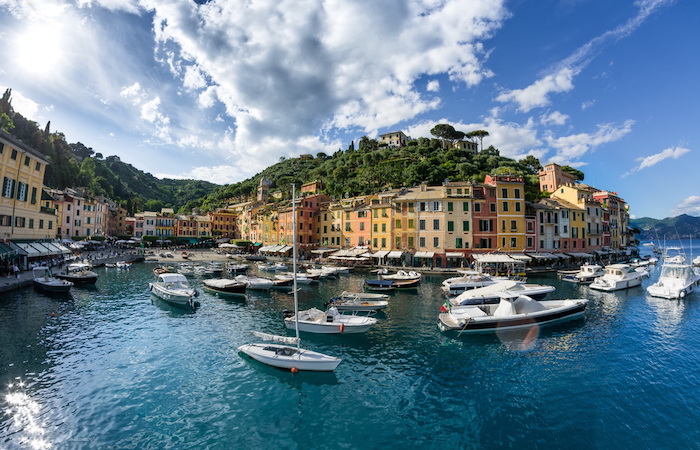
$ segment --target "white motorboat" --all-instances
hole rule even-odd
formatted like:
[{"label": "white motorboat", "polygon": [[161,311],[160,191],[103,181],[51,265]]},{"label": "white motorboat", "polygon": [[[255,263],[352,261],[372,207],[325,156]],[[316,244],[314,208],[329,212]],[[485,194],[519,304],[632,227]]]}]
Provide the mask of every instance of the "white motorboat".
[{"label": "white motorboat", "polygon": [[128,269],[130,268],[132,264],[131,262],[123,261],[118,261],[115,263],[115,267],[117,268],[124,269]]},{"label": "white motorboat", "polygon": [[347,333],[360,333],[368,331],[378,320],[365,316],[347,315],[341,314],[336,307],[331,307],[325,312],[315,308],[299,311],[296,313],[290,311],[285,313],[285,324],[288,329],[294,329],[297,325],[299,330],[304,332],[328,334]]},{"label": "white motorboat", "polygon": [[[310,371],[334,371],[341,361],[339,358],[300,348],[299,328],[297,319],[299,315],[298,310],[297,286],[295,281],[293,287],[294,297],[295,337],[278,336],[266,333],[252,332],[257,336],[266,340],[280,342],[276,344],[245,344],[238,347],[239,351],[264,364],[279,368],[288,369],[294,372],[299,370]],[[294,238],[296,244],[296,205],[295,196],[293,190],[292,202]],[[297,248],[294,244],[293,249],[293,273],[296,274]]]},{"label": "white motorboat", "polygon": [[662,263],[682,264],[686,263],[686,257],[684,252],[681,247],[666,247],[663,256]]},{"label": "white motorboat", "polygon": [[196,290],[189,283],[184,275],[177,273],[166,272],[157,275],[156,281],[149,283],[149,290],[158,297],[167,302],[179,305],[188,305],[194,308],[194,299],[198,294]]},{"label": "white motorboat", "polygon": [[206,279],[202,281],[205,288],[206,289],[213,292],[225,294],[245,294],[246,288],[246,283],[237,280],[221,278],[215,279]]},{"label": "white motorboat", "polygon": [[449,303],[454,306],[474,305],[483,304],[492,304],[499,303],[504,292],[514,296],[525,295],[536,300],[542,300],[550,293],[557,289],[553,286],[527,283],[519,283],[513,280],[505,280],[494,284],[466,291],[458,296],[449,299]]},{"label": "white motorboat", "polygon": [[593,289],[605,291],[612,291],[630,288],[641,285],[642,281],[645,276],[649,276],[649,272],[640,268],[634,268],[627,264],[613,264],[605,267],[605,274],[597,278],[589,285]]},{"label": "white motorboat", "polygon": [[475,271],[463,271],[461,276],[449,278],[443,281],[441,285],[442,290],[448,295],[455,296],[460,294],[468,290],[490,285],[494,284],[500,281],[508,280],[508,277],[498,277]]},{"label": "white motorboat", "polygon": [[273,280],[267,278],[257,277],[250,277],[243,275],[238,275],[234,279],[246,283],[246,288],[253,290],[261,290],[268,291],[272,289],[275,284]]},{"label": "white motorboat", "polygon": [[700,267],[700,256],[696,256],[692,261],[692,264],[697,267]]},{"label": "white motorboat", "polygon": [[448,311],[440,313],[438,319],[438,328],[443,331],[456,331],[460,333],[478,333],[527,328],[579,317],[584,313],[588,299],[574,299],[537,301],[523,295],[515,297],[510,294],[504,293],[499,304],[461,306],[453,307]]},{"label": "white motorboat", "polygon": [[294,274],[292,273],[282,273],[274,276],[276,280],[292,280],[296,275],[296,280],[297,284],[307,285],[318,282],[318,277],[310,277],[303,273]]},{"label": "white motorboat", "polygon": [[65,270],[55,275],[56,278],[58,278],[69,281],[75,284],[95,284],[99,276],[94,270],[93,265],[86,261],[78,262],[68,264]]},{"label": "white motorboat", "polygon": [[74,284],[73,282],[66,280],[54,277],[51,272],[50,268],[45,266],[39,266],[34,268],[33,269],[33,284],[36,289],[47,292],[58,293],[65,293],[70,291]]},{"label": "white motorboat", "polygon": [[410,271],[400,270],[393,274],[380,274],[380,279],[387,280],[414,280],[418,279],[419,281],[423,275],[415,271]]},{"label": "white motorboat", "polygon": [[700,283],[700,276],[695,272],[690,264],[668,263],[662,265],[661,273],[658,280],[647,288],[648,294],[655,297],[659,297],[671,299],[678,298],[682,298],[697,288]]},{"label": "white motorboat", "polygon": [[580,284],[585,284],[592,283],[595,279],[604,275],[605,271],[603,267],[597,264],[586,263],[580,267],[579,271],[574,274],[570,274],[562,277],[563,282],[564,281],[572,282]]},{"label": "white motorboat", "polygon": [[340,311],[363,312],[370,312],[385,309],[388,305],[388,295],[383,294],[361,293],[354,293],[343,291],[338,297],[334,297],[325,305],[329,307],[334,307]]}]

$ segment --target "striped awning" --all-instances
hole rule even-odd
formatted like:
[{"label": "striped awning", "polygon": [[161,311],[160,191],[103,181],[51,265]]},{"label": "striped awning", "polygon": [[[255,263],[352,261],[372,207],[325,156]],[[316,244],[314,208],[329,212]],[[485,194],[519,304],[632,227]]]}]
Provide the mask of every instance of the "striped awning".
[{"label": "striped awning", "polygon": [[387,254],[387,258],[401,258],[404,253],[403,251],[392,251]]},{"label": "striped awning", "polygon": [[414,258],[425,258],[429,259],[434,257],[435,252],[417,252],[414,254]]}]

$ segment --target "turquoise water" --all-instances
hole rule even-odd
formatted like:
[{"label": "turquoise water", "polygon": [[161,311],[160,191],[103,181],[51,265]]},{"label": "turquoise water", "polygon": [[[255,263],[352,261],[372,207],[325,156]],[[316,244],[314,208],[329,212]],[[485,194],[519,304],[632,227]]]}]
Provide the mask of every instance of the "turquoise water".
[{"label": "turquoise water", "polygon": [[[700,294],[696,292],[679,302],[650,298],[641,287],[611,294],[559,282],[554,276],[530,280],[558,286],[554,297],[583,297],[592,299],[584,319],[542,328],[534,341],[523,340],[523,335],[445,336],[436,327],[437,312],[444,299],[438,284],[445,277],[429,276],[417,290],[392,294],[389,307],[375,327],[367,334],[334,336],[304,335],[303,346],[344,359],[334,374],[286,373],[241,357],[235,348],[249,341],[251,329],[286,334],[280,311],[293,308],[293,297],[280,292],[224,298],[202,292],[196,312],[171,307],[150,296],[147,287],[153,265],[139,264],[126,271],[98,269],[101,276],[95,288],[74,288],[70,298],[49,297],[29,289],[2,295],[0,312],[0,448],[222,448],[542,448],[695,448],[700,438]],[[318,306],[341,290],[360,290],[366,274],[350,274],[300,291],[300,307]],[[643,286],[655,281],[658,267]]]}]

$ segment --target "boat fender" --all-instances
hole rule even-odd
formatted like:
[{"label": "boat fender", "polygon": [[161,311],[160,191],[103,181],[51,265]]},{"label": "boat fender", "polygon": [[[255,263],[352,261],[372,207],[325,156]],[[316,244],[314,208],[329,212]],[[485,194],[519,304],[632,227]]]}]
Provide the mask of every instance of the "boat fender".
[{"label": "boat fender", "polygon": [[680,295],[681,298],[684,298],[686,294],[686,291],[685,290],[681,290]]},{"label": "boat fender", "polygon": [[149,284],[149,291],[152,291],[153,289],[153,285],[151,284]]},{"label": "boat fender", "polygon": [[345,326],[342,322],[340,325],[340,333],[343,333],[345,328]]}]

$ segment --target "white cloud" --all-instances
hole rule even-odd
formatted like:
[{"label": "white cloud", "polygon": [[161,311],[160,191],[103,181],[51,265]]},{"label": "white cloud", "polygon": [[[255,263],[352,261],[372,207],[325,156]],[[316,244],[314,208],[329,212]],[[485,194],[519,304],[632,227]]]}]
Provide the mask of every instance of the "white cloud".
[{"label": "white cloud", "polygon": [[686,215],[700,216],[700,196],[695,195],[689,197],[685,199],[673,209],[673,215],[688,214]]},{"label": "white cloud", "polygon": [[637,158],[636,161],[641,162],[636,167],[632,169],[623,176],[625,176],[643,169],[651,167],[667,159],[677,159],[691,151],[689,149],[681,147],[671,147],[660,152],[646,157]]},{"label": "white cloud", "polygon": [[596,101],[594,100],[587,100],[589,101],[584,101],[581,105],[581,109],[584,110],[586,110],[595,105]]},{"label": "white cloud", "polygon": [[[452,82],[469,86],[477,84],[493,74],[482,64],[487,55],[482,43],[498,29],[507,14],[502,0],[450,0],[438,2],[391,0],[379,3],[372,0],[353,2],[330,0],[311,2],[282,2],[252,3],[245,1],[213,1],[197,6],[191,3],[142,0],[142,4],[154,12],[154,32],[164,61],[177,76],[183,76],[182,62],[197,66],[198,74],[185,69],[183,83],[188,88],[202,87],[200,75],[212,85],[199,98],[200,107],[210,107],[220,101],[236,124],[235,151],[241,157],[251,154],[270,163],[283,155],[322,151],[337,143],[322,141],[324,131],[358,129],[366,133],[410,119],[441,106],[441,98],[434,96],[441,87],[436,80],[430,81],[422,93],[416,81],[421,77],[446,73]],[[279,143],[283,147],[271,147],[270,143]],[[310,143],[317,147],[309,150]]]},{"label": "white cloud", "polygon": [[579,164],[578,160],[587,153],[602,145],[619,140],[631,132],[635,122],[632,120],[627,120],[620,126],[616,126],[612,124],[606,124],[598,125],[598,129],[593,133],[582,133],[560,137],[555,137],[550,134],[545,139],[548,145],[556,150],[556,155],[549,160],[561,165],[570,165]]},{"label": "white cloud", "polygon": [[431,80],[426,86],[426,90],[430,92],[439,92],[440,88],[440,84],[438,80]]},{"label": "white cloud", "polygon": [[573,54],[563,60],[552,69],[542,78],[525,88],[504,91],[496,97],[497,101],[505,103],[512,102],[516,103],[518,110],[525,112],[537,107],[542,107],[550,104],[550,94],[568,92],[574,88],[573,80],[590,62],[600,51],[602,47],[612,41],[616,41],[629,35],[642,25],[646,19],[658,9],[676,0],[640,0],[635,3],[639,9],[636,15],[623,24],[596,37],[577,49]]},{"label": "white cloud", "polygon": [[541,117],[541,123],[545,125],[564,125],[571,117],[558,111],[555,111],[551,113]]}]

